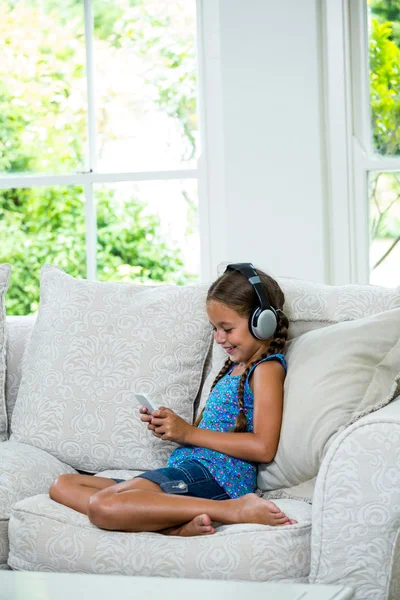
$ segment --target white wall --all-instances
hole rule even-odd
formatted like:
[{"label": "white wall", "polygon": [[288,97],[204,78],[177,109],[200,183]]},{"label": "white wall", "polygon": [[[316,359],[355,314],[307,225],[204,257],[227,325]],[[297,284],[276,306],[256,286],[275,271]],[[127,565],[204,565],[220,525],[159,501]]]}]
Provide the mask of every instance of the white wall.
[{"label": "white wall", "polygon": [[[329,282],[329,244],[325,215],[323,113],[321,102],[322,87],[318,0],[210,0],[218,5],[221,83],[219,90],[213,81],[216,100],[214,108],[208,87],[208,118],[213,118],[212,110],[221,111],[219,129],[222,140],[219,154],[214,154],[211,146],[209,153],[211,183],[209,197],[209,261],[211,273],[219,261],[251,261],[274,275],[291,276],[323,282]],[[217,135],[214,129],[209,135],[215,143]]]}]

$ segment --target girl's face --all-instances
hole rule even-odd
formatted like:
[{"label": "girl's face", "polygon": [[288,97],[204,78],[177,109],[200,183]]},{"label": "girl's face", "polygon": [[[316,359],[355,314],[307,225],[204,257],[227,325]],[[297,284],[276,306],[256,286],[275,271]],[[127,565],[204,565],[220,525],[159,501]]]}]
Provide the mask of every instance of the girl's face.
[{"label": "girl's face", "polygon": [[214,300],[207,303],[206,308],[209,320],[213,328],[215,341],[222,346],[233,362],[248,364],[254,361],[265,352],[269,345],[270,340],[264,341],[258,340],[251,335],[248,326],[248,318],[240,315],[231,308],[224,304]]}]

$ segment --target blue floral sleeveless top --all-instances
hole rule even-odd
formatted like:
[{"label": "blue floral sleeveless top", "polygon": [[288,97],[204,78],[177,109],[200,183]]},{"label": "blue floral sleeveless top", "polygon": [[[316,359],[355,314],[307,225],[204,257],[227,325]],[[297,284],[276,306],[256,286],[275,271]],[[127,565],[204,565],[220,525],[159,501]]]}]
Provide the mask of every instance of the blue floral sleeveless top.
[{"label": "blue floral sleeveless top", "polygon": [[[249,462],[233,457],[217,451],[205,448],[192,446],[183,446],[173,451],[169,458],[167,467],[175,467],[187,460],[195,460],[203,464],[210,472],[218,483],[231,498],[237,498],[255,491],[257,486],[257,463]],[[238,388],[241,375],[231,375],[234,365],[233,363],[231,369],[218,382],[209,395],[199,428],[222,432],[233,431],[239,410],[238,395]],[[253,432],[253,424],[254,396],[249,384],[250,376],[259,363],[271,360],[276,360],[280,361],[286,372],[287,368],[286,361],[282,354],[274,354],[263,359],[253,366],[247,377],[244,388],[244,411],[247,421],[247,432]]]}]

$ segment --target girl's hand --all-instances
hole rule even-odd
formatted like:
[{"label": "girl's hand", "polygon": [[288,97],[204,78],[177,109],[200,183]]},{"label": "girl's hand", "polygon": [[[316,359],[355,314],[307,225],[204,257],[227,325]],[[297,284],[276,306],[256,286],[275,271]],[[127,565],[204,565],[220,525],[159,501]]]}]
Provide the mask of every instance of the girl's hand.
[{"label": "girl's hand", "polygon": [[150,430],[154,432],[155,427],[151,424],[152,416],[148,413],[148,409],[142,406],[139,407],[140,416],[140,420],[143,422],[148,424],[147,427]]},{"label": "girl's hand", "polygon": [[164,407],[159,407],[159,409],[153,412],[151,416],[151,424],[154,429],[153,434],[163,440],[167,440],[176,442],[182,444],[186,443],[191,430],[192,426],[183,419],[174,413],[171,409]]}]

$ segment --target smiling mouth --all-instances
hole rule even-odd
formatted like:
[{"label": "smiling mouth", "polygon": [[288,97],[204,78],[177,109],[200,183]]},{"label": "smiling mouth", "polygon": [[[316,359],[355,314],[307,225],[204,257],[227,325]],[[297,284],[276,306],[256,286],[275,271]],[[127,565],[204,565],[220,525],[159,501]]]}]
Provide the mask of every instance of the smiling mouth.
[{"label": "smiling mouth", "polygon": [[224,350],[229,354],[231,354],[236,348],[236,346],[231,346],[229,347],[223,347]]}]

